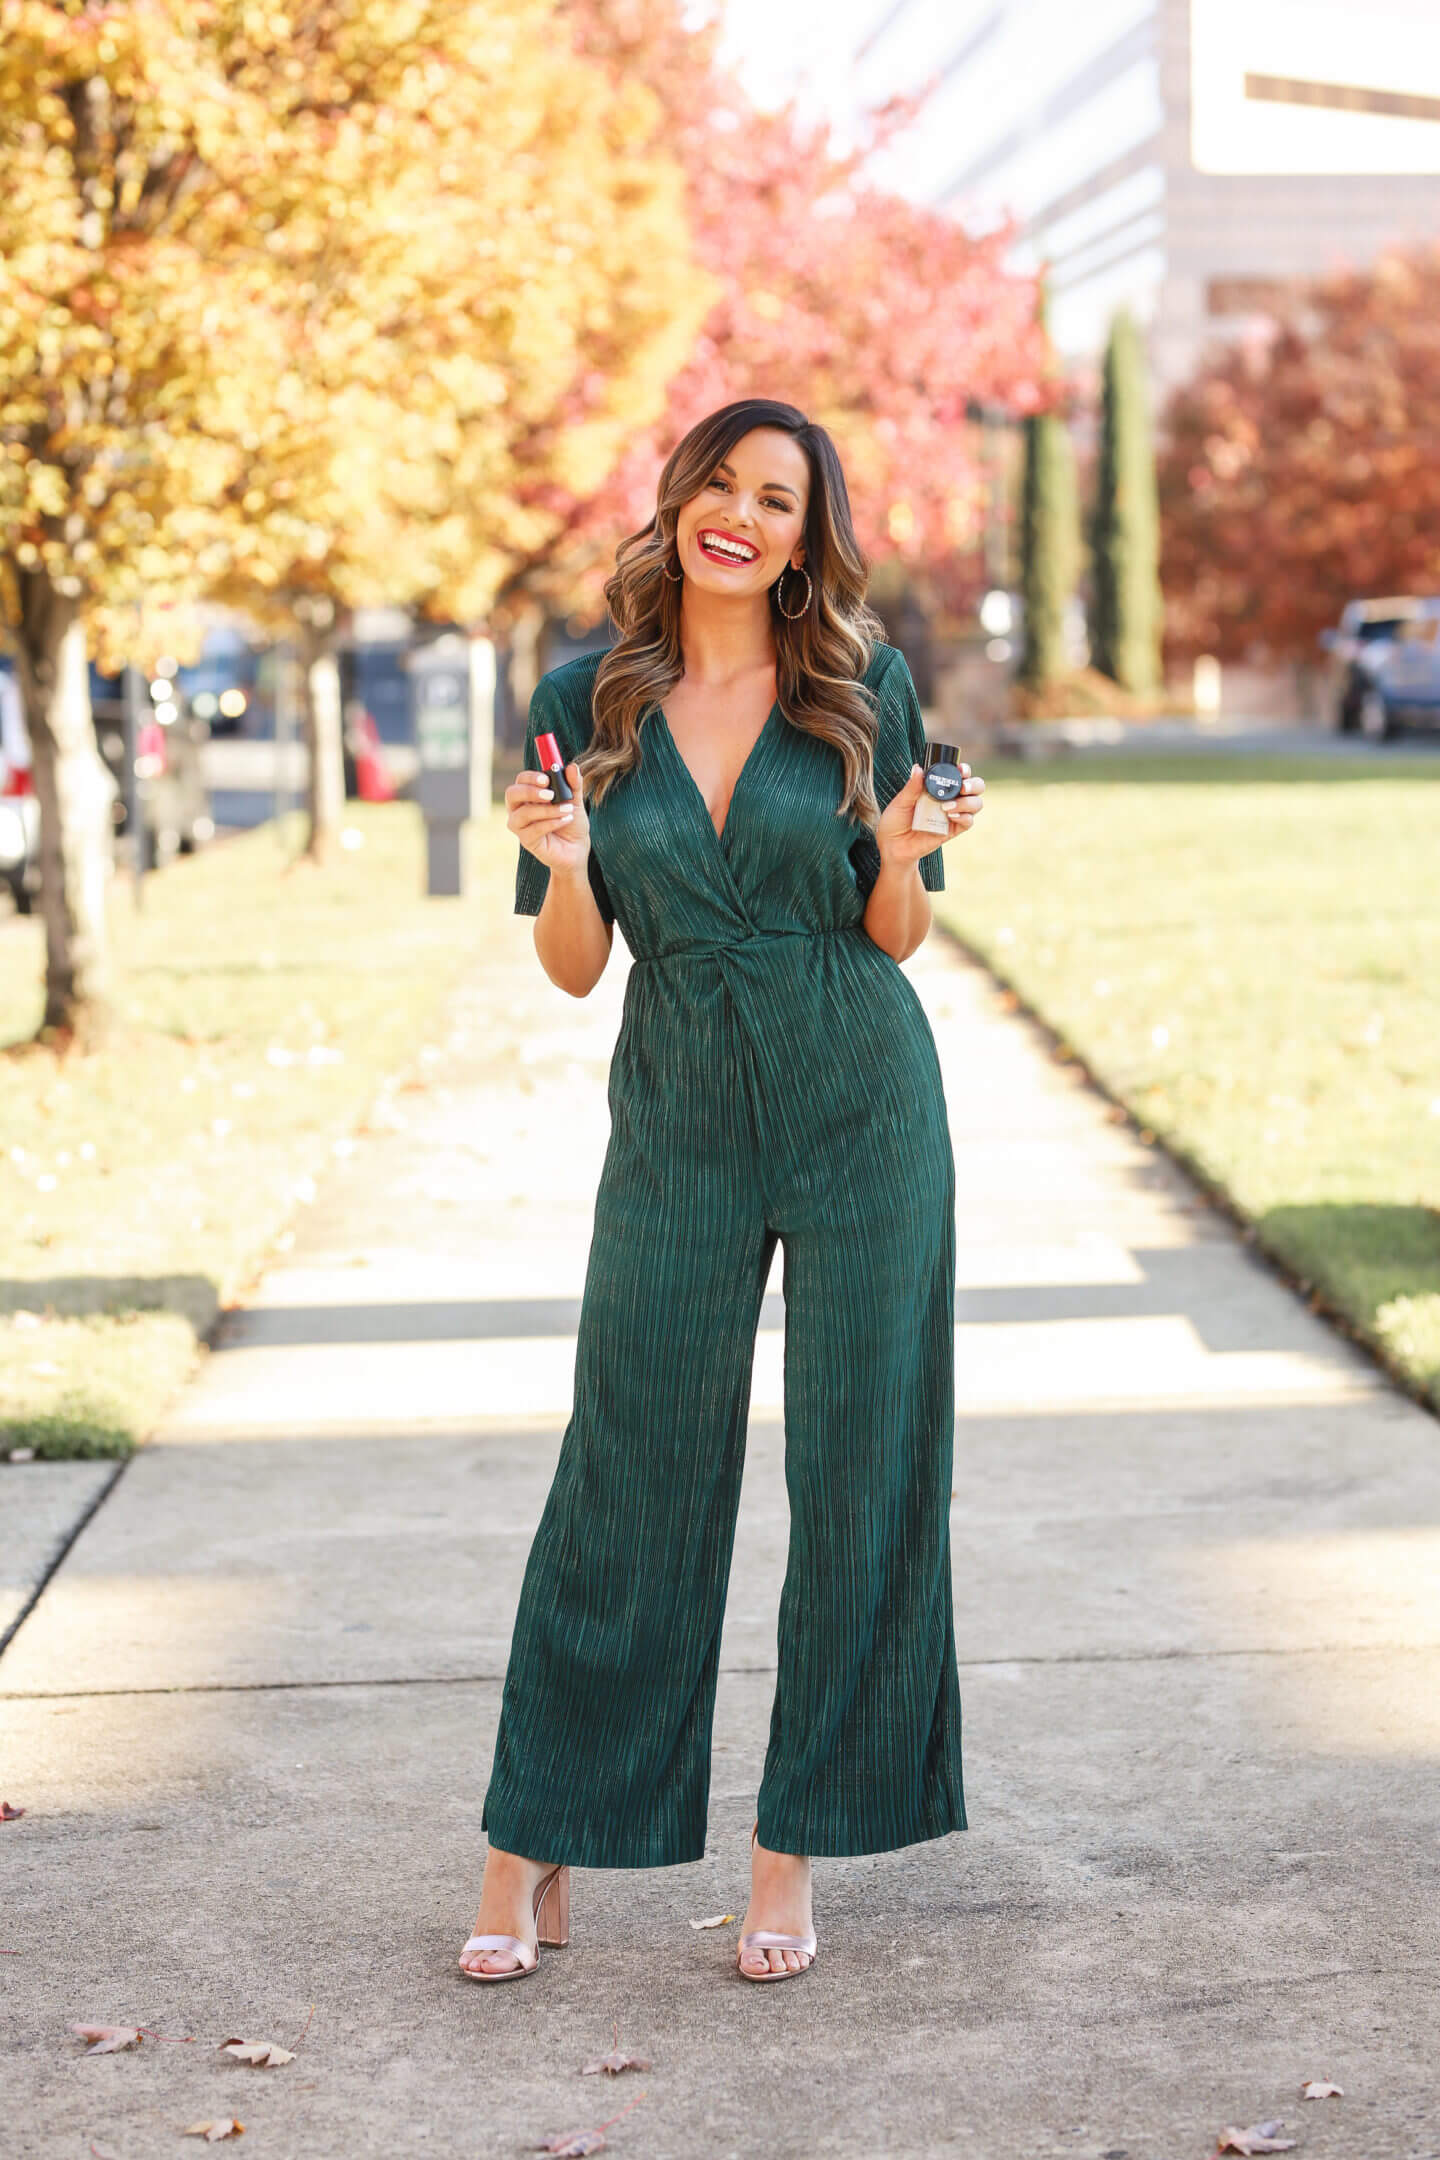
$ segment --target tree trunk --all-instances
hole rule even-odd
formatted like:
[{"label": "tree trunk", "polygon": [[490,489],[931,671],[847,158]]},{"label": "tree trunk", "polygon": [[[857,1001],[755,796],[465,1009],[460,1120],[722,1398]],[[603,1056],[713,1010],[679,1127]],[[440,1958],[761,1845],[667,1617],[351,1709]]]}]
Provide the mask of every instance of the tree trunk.
[{"label": "tree trunk", "polygon": [[345,802],[342,699],[338,661],[334,651],[307,639],[305,650],[305,739],[308,756],[306,858],[320,865],[331,863],[338,852]]},{"label": "tree trunk", "polygon": [[20,573],[21,618],[16,637],[18,673],[32,752],[34,783],[41,814],[41,904],[46,936],[46,992],[42,1029],[59,1031],[93,1044],[107,1025],[110,984],[105,896],[112,850],[114,785],[98,750],[90,705],[84,628],[75,599],[59,593],[43,570]]}]

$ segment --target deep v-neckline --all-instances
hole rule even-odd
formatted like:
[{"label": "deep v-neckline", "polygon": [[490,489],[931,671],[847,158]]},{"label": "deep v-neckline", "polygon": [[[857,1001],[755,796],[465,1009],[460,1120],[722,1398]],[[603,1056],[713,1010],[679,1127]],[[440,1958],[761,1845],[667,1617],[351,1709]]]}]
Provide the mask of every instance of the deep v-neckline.
[{"label": "deep v-neckline", "polygon": [[722,825],[717,827],[702,789],[674,736],[663,708],[656,706],[655,713],[662,725],[665,737],[682,771],[705,823],[723,852],[726,835],[732,823],[737,797],[780,708],[778,696],[770,708],[760,730],[748,750],[733,784]]}]

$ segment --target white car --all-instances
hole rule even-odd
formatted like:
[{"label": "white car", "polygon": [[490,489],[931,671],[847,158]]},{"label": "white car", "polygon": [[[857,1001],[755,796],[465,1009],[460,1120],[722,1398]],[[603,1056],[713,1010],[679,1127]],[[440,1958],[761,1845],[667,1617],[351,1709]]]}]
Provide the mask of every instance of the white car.
[{"label": "white car", "polygon": [[18,686],[9,670],[0,669],[0,878],[9,886],[17,912],[28,915],[39,887],[40,815],[34,791],[30,748]]}]

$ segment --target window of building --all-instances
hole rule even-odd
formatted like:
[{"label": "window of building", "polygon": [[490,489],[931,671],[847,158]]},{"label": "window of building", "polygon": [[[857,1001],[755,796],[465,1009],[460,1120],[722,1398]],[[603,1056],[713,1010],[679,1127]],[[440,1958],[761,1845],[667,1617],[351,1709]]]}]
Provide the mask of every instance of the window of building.
[{"label": "window of building", "polygon": [[1278,313],[1283,306],[1291,290],[1286,281],[1247,276],[1211,278],[1206,285],[1206,312],[1213,317],[1228,317]]},{"label": "window of building", "polygon": [[1430,0],[1271,0],[1191,0],[1191,151],[1196,169],[1211,173],[1295,175],[1440,173],[1440,8]]},{"label": "window of building", "polygon": [[1244,80],[1245,97],[1250,100],[1317,107],[1341,111],[1378,114],[1432,122],[1440,121],[1440,97],[1246,72]]}]

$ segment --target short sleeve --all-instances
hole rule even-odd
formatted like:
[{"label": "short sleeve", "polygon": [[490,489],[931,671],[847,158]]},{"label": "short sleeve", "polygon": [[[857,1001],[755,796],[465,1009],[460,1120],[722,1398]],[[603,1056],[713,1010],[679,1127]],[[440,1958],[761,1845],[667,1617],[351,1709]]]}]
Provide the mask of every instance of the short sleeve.
[{"label": "short sleeve", "polygon": [[[910,778],[912,766],[922,763],[927,741],[922,713],[910,671],[901,652],[891,649],[877,683],[872,684],[877,710],[877,732],[874,756],[874,782],[877,806],[882,812]],[[879,873],[879,850],[872,834],[866,831],[850,851],[859,890],[867,898]],[[945,889],[943,852],[939,847],[921,859],[919,866],[922,883],[931,892]]]},{"label": "short sleeve", "polygon": [[[528,771],[538,770],[537,736],[548,731],[556,735],[567,764],[580,754],[588,741],[588,725],[579,727],[550,677],[541,678],[530,702],[523,768]],[[534,917],[541,911],[548,887],[550,872],[533,854],[521,847],[516,870],[514,913]],[[615,915],[593,843],[587,863],[591,888],[604,922],[614,924]]]}]

